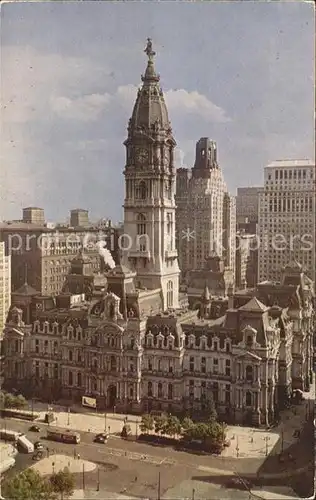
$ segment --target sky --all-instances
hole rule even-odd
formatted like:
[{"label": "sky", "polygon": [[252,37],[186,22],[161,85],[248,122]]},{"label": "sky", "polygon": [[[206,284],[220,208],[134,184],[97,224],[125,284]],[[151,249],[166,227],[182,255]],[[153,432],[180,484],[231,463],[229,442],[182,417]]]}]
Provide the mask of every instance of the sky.
[{"label": "sky", "polygon": [[217,141],[218,159],[230,192],[234,194],[237,187],[262,184],[264,166],[272,160],[290,158],[314,158],[314,7],[312,3],[286,2],[99,2],[78,2],[9,3],[1,5],[1,120],[0,219],[20,218],[22,206],[39,206],[44,208],[47,221],[64,221],[72,208],[88,209],[92,220],[107,216],[115,221],[123,220],[123,211],[125,150],[123,143],[127,135],[127,125],[146,64],[144,49],[147,37],[151,37],[156,54],[156,69],[159,73],[177,146],[177,166],[193,167],[196,140],[203,136]]}]

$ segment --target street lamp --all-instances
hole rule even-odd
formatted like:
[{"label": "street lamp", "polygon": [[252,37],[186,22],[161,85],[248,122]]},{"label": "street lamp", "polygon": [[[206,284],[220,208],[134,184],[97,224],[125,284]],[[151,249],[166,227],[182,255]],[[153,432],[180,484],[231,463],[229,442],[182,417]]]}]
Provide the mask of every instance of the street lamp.
[{"label": "street lamp", "polygon": [[238,438],[237,436],[236,449],[236,455],[237,459],[239,456],[239,449],[238,442]]},{"label": "street lamp", "polygon": [[265,444],[266,442],[265,456],[268,456],[268,442],[270,438],[267,436],[264,437]]}]

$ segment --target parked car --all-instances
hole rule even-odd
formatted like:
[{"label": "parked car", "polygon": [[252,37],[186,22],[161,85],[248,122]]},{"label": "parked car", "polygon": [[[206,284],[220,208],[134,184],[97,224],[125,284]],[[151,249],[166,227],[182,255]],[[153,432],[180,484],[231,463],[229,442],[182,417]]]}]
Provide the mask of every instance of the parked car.
[{"label": "parked car", "polygon": [[35,450],[43,450],[44,448],[43,444],[39,441],[38,441],[34,443],[34,446]]},{"label": "parked car", "polygon": [[32,425],[29,429],[30,432],[40,432],[40,427],[36,425]]},{"label": "parked car", "polygon": [[94,442],[99,443],[106,443],[108,439],[108,434],[104,433],[99,433],[101,434],[97,434],[94,439]]}]

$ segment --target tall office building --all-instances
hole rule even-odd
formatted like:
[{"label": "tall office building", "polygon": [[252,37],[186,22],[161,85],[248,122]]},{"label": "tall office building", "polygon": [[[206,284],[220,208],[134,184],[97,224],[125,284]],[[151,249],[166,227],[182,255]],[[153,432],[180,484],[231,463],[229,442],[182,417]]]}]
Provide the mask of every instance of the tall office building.
[{"label": "tall office building", "polygon": [[303,159],[301,160],[279,160],[268,165],[264,171],[264,189],[259,198],[259,237],[260,241],[258,269],[259,281],[267,280],[280,281],[282,268],[290,261],[297,261],[303,268],[309,277],[315,279],[315,186],[314,182],[315,164],[309,160]]},{"label": "tall office building", "polygon": [[6,321],[7,315],[10,308],[11,300],[11,261],[10,256],[7,256],[5,252],[5,247],[4,243],[0,242],[0,338]]},{"label": "tall office building", "polygon": [[237,188],[236,205],[236,213],[237,223],[242,223],[246,222],[251,223],[258,223],[259,194],[262,190],[262,187],[241,187]]},{"label": "tall office building", "polygon": [[99,258],[102,253],[97,246],[97,242],[103,240],[116,262],[119,258],[118,249],[118,229],[110,225],[101,229],[98,225],[83,226],[56,225],[52,228],[39,224],[13,221],[0,224],[0,241],[5,243],[6,253],[11,256],[12,270],[11,283],[13,293],[25,284],[27,274],[27,284],[42,294],[48,295],[61,293],[64,281],[70,270],[71,262],[76,256],[82,247],[88,255],[94,273],[99,273],[103,268],[103,259]]},{"label": "tall office building", "polygon": [[177,210],[176,214],[177,238],[180,268],[184,278],[189,270],[203,269],[206,259],[214,253],[223,258],[225,267],[231,269],[234,275],[235,261],[236,217],[235,198],[228,193],[226,184],[221,170],[218,163],[216,143],[208,138],[201,138],[196,145],[196,153],[195,164],[191,171],[182,168],[177,171],[177,183],[176,198]]}]

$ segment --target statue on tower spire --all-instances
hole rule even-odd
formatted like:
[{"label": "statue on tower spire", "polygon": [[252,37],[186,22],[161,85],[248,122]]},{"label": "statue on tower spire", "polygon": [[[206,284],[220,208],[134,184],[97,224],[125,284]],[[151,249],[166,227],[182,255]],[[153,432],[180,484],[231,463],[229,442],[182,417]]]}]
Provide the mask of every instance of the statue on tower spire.
[{"label": "statue on tower spire", "polygon": [[155,53],[157,52],[153,51],[152,44],[152,40],[151,38],[147,38],[147,44],[145,49],[144,50],[144,51],[148,57],[148,60],[151,61],[153,60],[153,57],[157,54]]}]

